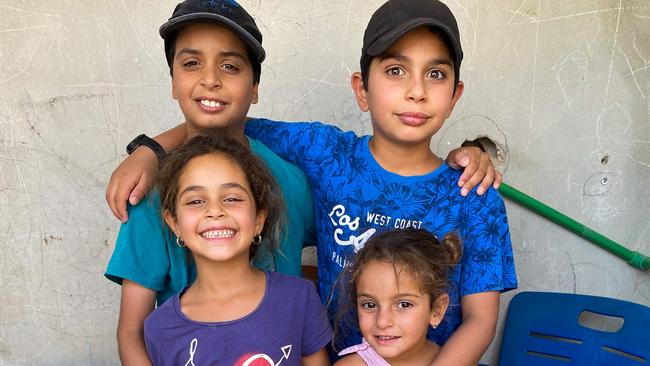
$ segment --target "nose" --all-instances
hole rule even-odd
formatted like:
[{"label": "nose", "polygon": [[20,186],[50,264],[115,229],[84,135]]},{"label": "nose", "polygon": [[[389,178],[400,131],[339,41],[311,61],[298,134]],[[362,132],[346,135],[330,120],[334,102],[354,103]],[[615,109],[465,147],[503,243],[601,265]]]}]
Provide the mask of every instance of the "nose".
[{"label": "nose", "polygon": [[213,203],[208,205],[206,212],[206,216],[207,218],[216,219],[222,218],[226,216],[226,212],[220,203],[221,202],[216,202],[218,203]]},{"label": "nose", "polygon": [[425,82],[422,78],[416,77],[412,77],[409,82],[408,87],[406,94],[406,98],[410,101],[419,102],[425,101],[427,96],[426,91]]},{"label": "nose", "polygon": [[215,88],[219,88],[221,86],[221,82],[219,65],[215,64],[207,64],[203,69],[201,81],[201,84],[207,88],[211,89]]},{"label": "nose", "polygon": [[376,324],[379,329],[385,329],[393,325],[393,316],[392,312],[390,308],[380,308],[377,313],[376,318]]}]

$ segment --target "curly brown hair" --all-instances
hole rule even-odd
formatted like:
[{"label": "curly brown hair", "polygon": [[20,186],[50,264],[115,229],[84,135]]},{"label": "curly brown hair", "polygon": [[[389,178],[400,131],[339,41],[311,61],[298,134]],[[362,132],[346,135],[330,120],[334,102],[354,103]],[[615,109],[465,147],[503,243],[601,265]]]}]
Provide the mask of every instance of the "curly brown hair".
[{"label": "curly brown hair", "polygon": [[[434,301],[447,292],[448,286],[448,271],[459,262],[462,256],[462,245],[457,235],[453,233],[447,233],[441,241],[434,235],[425,230],[412,228],[388,231],[371,237],[357,254],[352,265],[344,271],[339,279],[342,292],[337,301],[338,308],[335,326],[335,338],[337,334],[341,335],[358,326],[358,316],[356,307],[357,297],[357,284],[360,276],[367,264],[373,261],[379,261],[392,264],[397,278],[402,273],[408,273],[419,285],[422,293],[429,295],[430,305],[433,311]],[[332,344],[337,347],[334,339]]]},{"label": "curly brown hair", "polygon": [[[191,139],[178,149],[173,151],[162,160],[157,182],[162,204],[163,213],[167,210],[176,218],[176,207],[179,190],[179,180],[187,163],[197,157],[209,154],[224,155],[233,161],[244,173],[251,188],[256,210],[264,210],[268,211],[261,235],[267,242],[271,250],[276,247],[284,227],[284,205],[281,194],[275,180],[264,163],[241,144],[220,134],[206,134],[208,135],[197,136]],[[251,246],[250,258],[254,257],[257,246]]]}]

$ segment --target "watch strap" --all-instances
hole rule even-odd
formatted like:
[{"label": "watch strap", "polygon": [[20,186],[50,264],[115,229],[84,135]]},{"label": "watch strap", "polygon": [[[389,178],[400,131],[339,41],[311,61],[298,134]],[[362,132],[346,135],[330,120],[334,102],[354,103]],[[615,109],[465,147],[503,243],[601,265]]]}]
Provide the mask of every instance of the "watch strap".
[{"label": "watch strap", "polygon": [[128,144],[126,148],[126,152],[130,155],[134,151],[140,146],[145,146],[154,152],[159,162],[164,158],[166,154],[162,146],[157,142],[153,139],[144,134],[141,134],[134,139]]}]

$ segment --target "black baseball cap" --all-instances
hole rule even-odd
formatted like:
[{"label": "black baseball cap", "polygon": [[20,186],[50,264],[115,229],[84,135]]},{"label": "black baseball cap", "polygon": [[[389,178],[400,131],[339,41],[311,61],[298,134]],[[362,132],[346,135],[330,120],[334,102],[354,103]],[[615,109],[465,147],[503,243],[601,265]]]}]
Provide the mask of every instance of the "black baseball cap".
[{"label": "black baseball cap", "polygon": [[180,29],[192,22],[212,22],[217,23],[226,27],[232,31],[249,47],[256,62],[261,64],[267,56],[262,46],[262,36],[252,16],[239,4],[234,0],[185,0],[177,5],[168,21],[161,26],[159,30],[159,34],[165,41],[165,51],[168,63],[171,69],[174,54],[170,55],[175,36]]},{"label": "black baseball cap", "polygon": [[362,67],[373,58],[382,54],[401,37],[413,29],[422,26],[431,26],[441,31],[447,37],[454,64],[455,80],[458,84],[460,66],[463,56],[458,27],[455,17],[445,4],[437,0],[390,0],[383,4],[372,16],[366,28],[364,35],[361,62]]}]

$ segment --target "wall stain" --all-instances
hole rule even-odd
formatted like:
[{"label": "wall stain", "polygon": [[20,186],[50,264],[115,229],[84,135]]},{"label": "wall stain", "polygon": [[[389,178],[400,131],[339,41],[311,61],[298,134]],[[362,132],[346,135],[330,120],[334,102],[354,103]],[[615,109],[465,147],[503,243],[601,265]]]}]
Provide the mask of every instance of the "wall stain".
[{"label": "wall stain", "polygon": [[55,241],[63,241],[63,237],[51,235],[43,237],[43,241],[45,245],[47,245],[52,242]]}]

